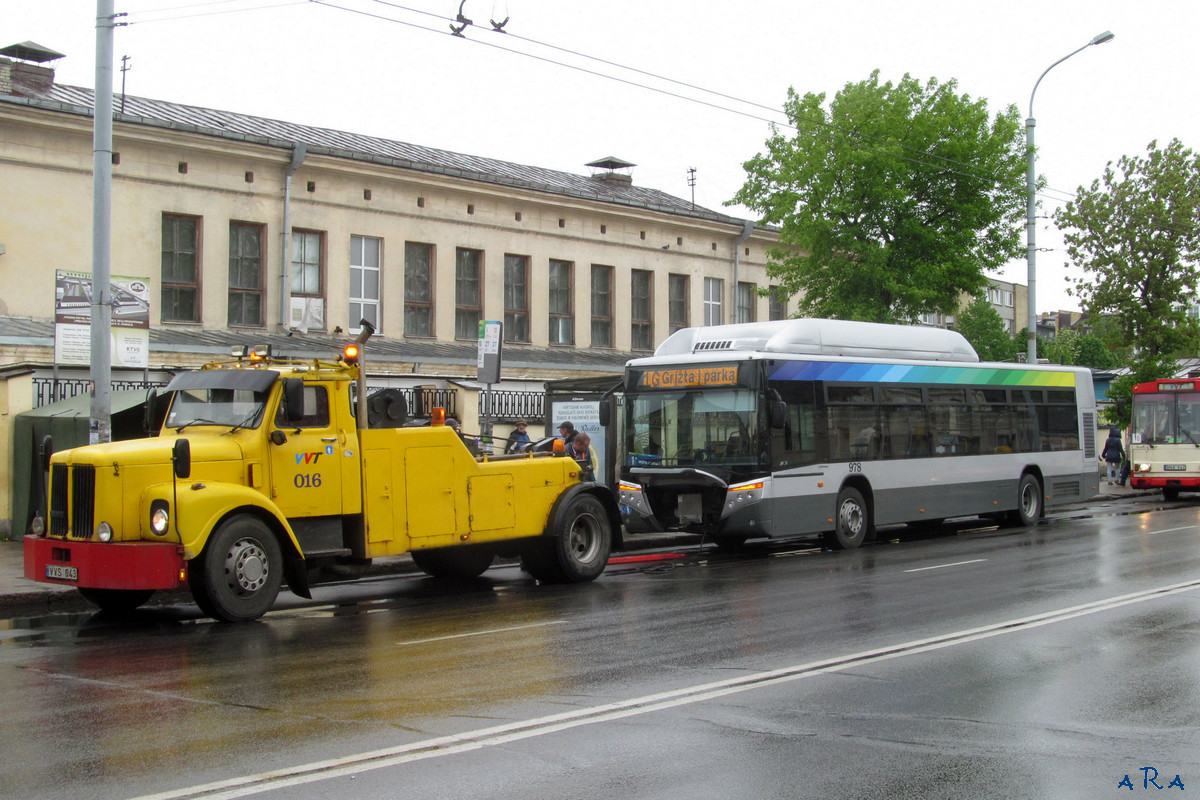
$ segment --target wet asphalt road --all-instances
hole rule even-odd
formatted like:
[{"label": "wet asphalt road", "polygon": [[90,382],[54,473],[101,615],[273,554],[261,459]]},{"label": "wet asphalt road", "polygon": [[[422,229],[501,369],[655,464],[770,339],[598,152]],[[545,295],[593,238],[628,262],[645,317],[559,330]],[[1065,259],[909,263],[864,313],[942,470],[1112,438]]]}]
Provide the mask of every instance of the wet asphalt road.
[{"label": "wet asphalt road", "polygon": [[537,586],[513,567],[494,569],[478,582],[452,587],[409,575],[321,589],[316,606],[290,601],[252,625],[226,626],[203,620],[191,605],[149,609],[121,621],[81,613],[12,620],[0,626],[0,736],[5,744],[0,780],[5,798],[47,798],[454,798],[1092,798],[1134,795],[1200,791],[1200,508],[1199,503],[1155,512],[1065,520],[1011,533],[959,524],[842,553],[823,552],[808,542],[750,548],[736,555],[691,549],[681,559],[613,565],[597,583],[572,587]]}]

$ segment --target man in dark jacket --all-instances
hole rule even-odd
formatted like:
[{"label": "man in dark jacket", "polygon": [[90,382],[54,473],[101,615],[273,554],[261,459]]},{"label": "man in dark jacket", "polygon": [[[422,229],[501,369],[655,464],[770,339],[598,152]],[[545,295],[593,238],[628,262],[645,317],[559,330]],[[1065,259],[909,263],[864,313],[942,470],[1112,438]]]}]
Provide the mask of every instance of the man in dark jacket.
[{"label": "man in dark jacket", "polygon": [[1119,432],[1116,427],[1112,427],[1101,454],[1101,459],[1107,463],[1107,484],[1112,486],[1119,477],[1120,466],[1124,459],[1125,455]]}]

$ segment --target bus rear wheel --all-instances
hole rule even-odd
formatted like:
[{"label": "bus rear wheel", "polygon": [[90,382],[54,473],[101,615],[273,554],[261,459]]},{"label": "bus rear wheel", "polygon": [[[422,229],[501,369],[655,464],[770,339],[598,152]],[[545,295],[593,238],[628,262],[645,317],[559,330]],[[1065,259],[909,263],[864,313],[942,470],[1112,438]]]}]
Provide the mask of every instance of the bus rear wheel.
[{"label": "bus rear wheel", "polygon": [[861,492],[853,487],[846,487],[839,493],[835,511],[835,527],[833,532],[827,536],[828,544],[837,549],[854,549],[869,541],[872,533],[871,511]]},{"label": "bus rear wheel", "polygon": [[1036,525],[1042,514],[1043,504],[1043,496],[1041,483],[1036,476],[1030,473],[1025,473],[1019,482],[1018,495],[1017,522],[1022,526],[1027,527]]},{"label": "bus rear wheel", "polygon": [[1163,495],[1164,501],[1174,501],[1178,499],[1180,491],[1178,488],[1172,487],[1164,487],[1162,491]]}]

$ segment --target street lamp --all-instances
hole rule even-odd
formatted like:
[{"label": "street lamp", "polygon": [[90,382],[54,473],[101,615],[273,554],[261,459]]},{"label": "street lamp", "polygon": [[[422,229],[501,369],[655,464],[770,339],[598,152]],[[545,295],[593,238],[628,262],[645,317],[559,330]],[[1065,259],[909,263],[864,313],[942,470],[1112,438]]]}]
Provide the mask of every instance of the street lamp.
[{"label": "street lamp", "polygon": [[1090,46],[1102,44],[1110,41],[1116,36],[1110,31],[1106,31],[1092,38],[1089,42],[1053,63],[1041,74],[1034,86],[1030,96],[1029,115],[1026,122],[1027,168],[1027,244],[1028,300],[1027,360],[1031,364],[1037,362],[1036,266],[1036,188],[1034,136],[1035,120],[1033,114],[1033,100],[1038,86],[1047,73],[1056,66]]}]

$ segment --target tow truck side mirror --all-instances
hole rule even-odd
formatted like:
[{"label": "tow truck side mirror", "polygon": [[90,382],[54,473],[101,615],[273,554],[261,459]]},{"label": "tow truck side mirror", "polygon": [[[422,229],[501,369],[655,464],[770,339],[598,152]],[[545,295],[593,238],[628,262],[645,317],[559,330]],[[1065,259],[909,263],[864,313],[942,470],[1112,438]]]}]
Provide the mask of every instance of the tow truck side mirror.
[{"label": "tow truck side mirror", "polygon": [[173,468],[175,476],[179,479],[187,479],[190,475],[190,443],[188,439],[180,438],[175,441],[172,453]]}]

